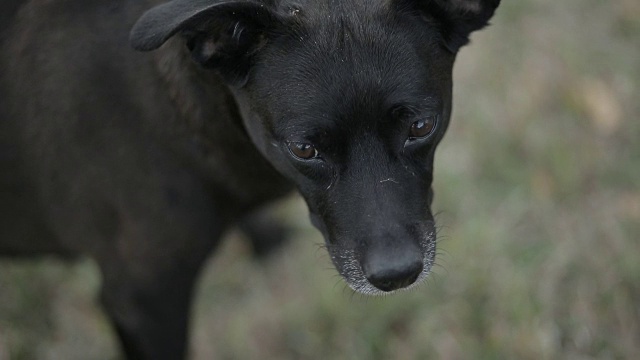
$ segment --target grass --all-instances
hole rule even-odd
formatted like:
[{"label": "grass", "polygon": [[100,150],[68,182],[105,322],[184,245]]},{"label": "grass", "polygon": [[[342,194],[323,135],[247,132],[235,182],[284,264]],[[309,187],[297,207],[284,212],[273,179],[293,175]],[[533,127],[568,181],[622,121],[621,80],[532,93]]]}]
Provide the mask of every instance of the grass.
[{"label": "grass", "polygon": [[[309,227],[301,200],[293,199],[280,210],[296,230],[295,241],[266,263],[254,262],[246,245],[234,235],[210,262],[202,278],[195,307],[192,340],[194,359],[630,359],[640,355],[640,101],[640,6],[636,0],[597,1],[593,0],[523,0],[503,2],[492,27],[474,36],[473,44],[461,51],[455,73],[455,108],[452,125],[437,154],[435,176],[436,203],[440,233],[438,268],[426,284],[413,291],[385,298],[366,298],[349,291],[333,270],[317,233]],[[118,358],[112,331],[94,300],[99,284],[99,274],[90,260],[73,266],[50,260],[34,262],[0,262],[0,359],[97,359]]]}]

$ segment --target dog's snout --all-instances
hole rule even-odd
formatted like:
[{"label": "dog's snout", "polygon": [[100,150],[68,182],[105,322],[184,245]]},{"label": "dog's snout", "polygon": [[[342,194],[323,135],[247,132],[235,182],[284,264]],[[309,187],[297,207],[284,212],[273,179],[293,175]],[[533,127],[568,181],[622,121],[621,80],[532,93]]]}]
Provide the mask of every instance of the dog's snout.
[{"label": "dog's snout", "polygon": [[402,254],[385,253],[375,254],[367,258],[363,264],[363,270],[368,281],[374,286],[380,290],[388,292],[406,287],[414,283],[417,279],[423,270],[423,262],[422,257],[419,251],[412,251]]}]

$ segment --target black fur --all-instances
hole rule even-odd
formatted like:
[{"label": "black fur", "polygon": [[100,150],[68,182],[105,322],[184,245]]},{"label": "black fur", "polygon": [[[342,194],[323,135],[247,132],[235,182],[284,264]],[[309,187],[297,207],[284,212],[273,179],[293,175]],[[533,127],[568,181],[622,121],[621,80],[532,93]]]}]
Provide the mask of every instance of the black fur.
[{"label": "black fur", "polygon": [[[189,303],[196,275],[226,229],[237,223],[254,241],[256,251],[263,252],[282,240],[283,229],[255,213],[264,205],[297,188],[308,203],[313,224],[324,234],[333,263],[352,288],[365,294],[379,294],[413,286],[428,275],[435,255],[434,221],[430,210],[433,154],[447,127],[451,110],[451,72],[457,50],[468,41],[469,33],[485,26],[500,1],[496,0],[275,0],[253,1],[177,0],[153,7],[152,1],[98,0],[31,0],[19,8],[16,1],[3,5],[0,57],[0,254],[15,256],[49,253],[71,256],[85,254],[95,258],[103,274],[102,301],[118,332],[128,359],[178,359],[184,357]],[[411,128],[434,120],[434,130],[424,137],[414,138]],[[147,54],[133,52],[128,43],[138,50],[155,52]]]}]

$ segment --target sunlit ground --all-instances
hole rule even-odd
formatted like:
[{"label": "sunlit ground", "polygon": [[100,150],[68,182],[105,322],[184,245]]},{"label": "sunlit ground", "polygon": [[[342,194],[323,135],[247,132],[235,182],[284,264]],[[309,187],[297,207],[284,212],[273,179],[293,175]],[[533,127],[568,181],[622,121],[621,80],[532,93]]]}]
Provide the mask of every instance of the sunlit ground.
[{"label": "sunlit ground", "polygon": [[[438,265],[429,281],[414,291],[383,298],[366,298],[352,293],[337,276],[321,244],[322,240],[307,222],[305,206],[296,198],[279,211],[296,230],[292,243],[267,262],[254,262],[248,247],[237,234],[232,234],[204,272],[193,313],[192,355],[196,359],[633,359],[640,355],[640,109],[640,3],[636,0],[521,0],[504,2],[490,28],[474,36],[473,44],[461,52],[455,72],[455,110],[450,129],[437,154],[434,209],[440,228]],[[109,324],[94,300],[101,278],[90,260],[73,266],[51,260],[35,262],[0,262],[0,359],[117,359],[117,347]]]}]

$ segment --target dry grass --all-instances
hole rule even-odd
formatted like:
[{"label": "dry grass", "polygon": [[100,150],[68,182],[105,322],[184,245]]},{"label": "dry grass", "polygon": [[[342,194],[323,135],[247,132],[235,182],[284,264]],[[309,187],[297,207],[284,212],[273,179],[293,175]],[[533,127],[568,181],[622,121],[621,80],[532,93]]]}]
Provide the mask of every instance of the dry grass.
[{"label": "dry grass", "polygon": [[[295,242],[266,264],[253,262],[244,244],[233,237],[211,262],[202,280],[194,313],[193,353],[195,359],[633,359],[640,354],[640,97],[640,4],[635,0],[524,0],[504,2],[491,28],[475,36],[472,46],[463,50],[456,68],[456,98],[453,125],[438,152],[435,189],[441,229],[439,267],[428,283],[414,291],[387,298],[364,298],[347,290],[332,268],[316,232],[308,228],[303,205],[295,199],[282,211],[298,230]],[[71,266],[48,261],[27,263],[5,262],[0,265],[0,359],[115,359],[115,345],[108,323],[93,301],[100,279],[92,262]]]}]

